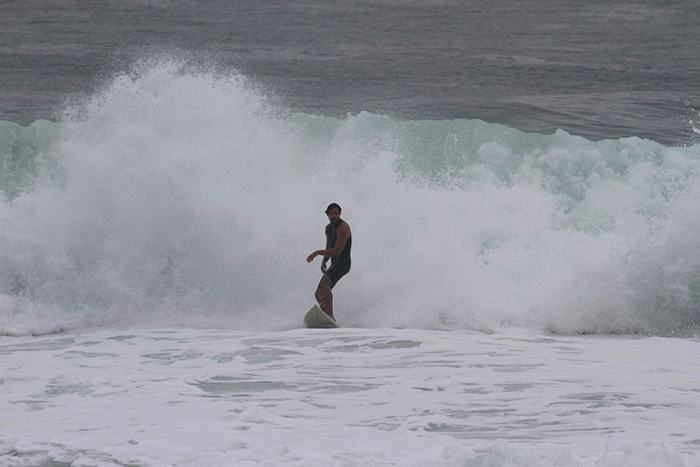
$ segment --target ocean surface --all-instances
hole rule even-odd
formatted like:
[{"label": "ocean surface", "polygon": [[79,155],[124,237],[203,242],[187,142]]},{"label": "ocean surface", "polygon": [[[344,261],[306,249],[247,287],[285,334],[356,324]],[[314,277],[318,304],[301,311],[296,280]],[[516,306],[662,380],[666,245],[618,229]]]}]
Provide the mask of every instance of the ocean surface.
[{"label": "ocean surface", "polygon": [[196,2],[185,0],[56,0],[52,2],[5,0],[0,18],[0,103],[0,119],[26,125],[38,119],[62,120],[61,111],[71,100],[92,95],[115,77],[130,71],[134,62],[145,57],[172,56],[201,68],[225,74],[240,73],[262,85],[265,93],[277,97],[285,109],[340,118],[363,111],[404,119],[423,120],[477,119],[548,135],[559,129],[594,140],[636,136],[671,145],[693,143],[692,121],[700,108],[697,72],[700,62],[697,45],[700,10],[690,1],[636,0],[622,2],[557,0],[497,0],[479,3],[456,0],[359,0],[355,1],[215,0]]},{"label": "ocean surface", "polygon": [[[510,0],[479,4],[446,1],[268,2],[76,1],[5,1],[0,18],[0,465],[12,467],[229,466],[700,467],[700,198],[698,9],[688,2],[634,1],[619,4]],[[324,246],[325,206],[337,201],[353,231],[353,270],[333,289],[340,330],[304,330],[302,321],[320,277],[319,263],[306,264],[307,254]]]}]

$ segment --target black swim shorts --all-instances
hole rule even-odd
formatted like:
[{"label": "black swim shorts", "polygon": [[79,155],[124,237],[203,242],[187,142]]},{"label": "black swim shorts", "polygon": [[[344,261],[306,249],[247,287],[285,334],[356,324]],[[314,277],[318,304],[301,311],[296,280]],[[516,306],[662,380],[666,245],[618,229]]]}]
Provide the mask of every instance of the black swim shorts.
[{"label": "black swim shorts", "polygon": [[325,275],[329,276],[332,282],[331,290],[341,278],[349,272],[351,267],[351,263],[347,261],[339,261],[332,264],[330,268],[326,271]]}]

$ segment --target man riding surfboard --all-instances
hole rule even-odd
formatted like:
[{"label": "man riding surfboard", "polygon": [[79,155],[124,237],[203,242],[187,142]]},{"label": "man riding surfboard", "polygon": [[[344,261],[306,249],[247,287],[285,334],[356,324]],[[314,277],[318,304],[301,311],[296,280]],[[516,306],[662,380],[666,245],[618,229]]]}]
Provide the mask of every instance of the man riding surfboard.
[{"label": "man riding surfboard", "polygon": [[[307,258],[307,262],[312,262],[316,256],[324,255],[321,268],[323,275],[315,293],[315,297],[321,308],[328,316],[334,319],[333,308],[333,296],[331,290],[342,277],[350,271],[351,263],[352,233],[349,224],[340,218],[341,208],[338,204],[332,203],[327,207],[326,214],[330,222],[325,228],[326,240],[326,249],[313,251]],[[332,260],[330,268],[326,267],[328,259]]]}]

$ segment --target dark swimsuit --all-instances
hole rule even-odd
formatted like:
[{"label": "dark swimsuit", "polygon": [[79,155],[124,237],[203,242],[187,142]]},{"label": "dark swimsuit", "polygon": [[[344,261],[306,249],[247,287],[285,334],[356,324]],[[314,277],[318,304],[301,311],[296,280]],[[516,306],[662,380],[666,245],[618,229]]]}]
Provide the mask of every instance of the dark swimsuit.
[{"label": "dark swimsuit", "polygon": [[[352,238],[351,236],[347,238],[344,248],[338,256],[331,257],[331,266],[325,273],[332,281],[331,290],[341,278],[350,271],[351,265],[351,256]],[[334,248],[337,240],[337,227],[344,221],[340,220],[337,224],[329,224],[326,229],[326,233],[328,244],[328,248]]]}]

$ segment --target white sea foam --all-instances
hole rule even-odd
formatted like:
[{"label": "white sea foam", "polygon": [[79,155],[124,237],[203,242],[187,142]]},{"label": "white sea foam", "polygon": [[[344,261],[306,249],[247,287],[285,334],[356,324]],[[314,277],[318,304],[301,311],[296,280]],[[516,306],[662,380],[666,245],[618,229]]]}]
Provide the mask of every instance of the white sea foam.
[{"label": "white sea foam", "polygon": [[700,402],[696,358],[700,341],[674,338],[545,337],[515,330],[490,335],[465,331],[344,329],[330,331],[298,330],[279,332],[206,331],[167,329],[112,331],[37,337],[5,337],[0,345],[0,466],[95,466],[136,465],[143,466],[366,466],[659,467],[694,466],[700,461],[700,441],[697,430]]},{"label": "white sea foam", "polygon": [[693,335],[700,321],[700,240],[693,233],[700,228],[698,147],[672,148],[637,138],[594,142],[559,131],[553,135],[526,134],[504,126],[477,121],[405,121],[364,113],[342,119],[287,113],[239,74],[191,70],[174,60],[145,63],[107,83],[103,90],[82,104],[68,108],[53,143],[32,145],[27,165],[4,178],[0,215],[0,331],[11,335],[71,329],[176,325],[276,330],[298,327],[298,313],[308,308],[319,276],[318,265],[306,265],[305,256],[323,245],[324,207],[338,201],[354,233],[353,270],[336,290],[338,316],[343,324],[366,327],[455,328],[491,331],[510,326],[558,332],[639,332],[662,335]]}]

